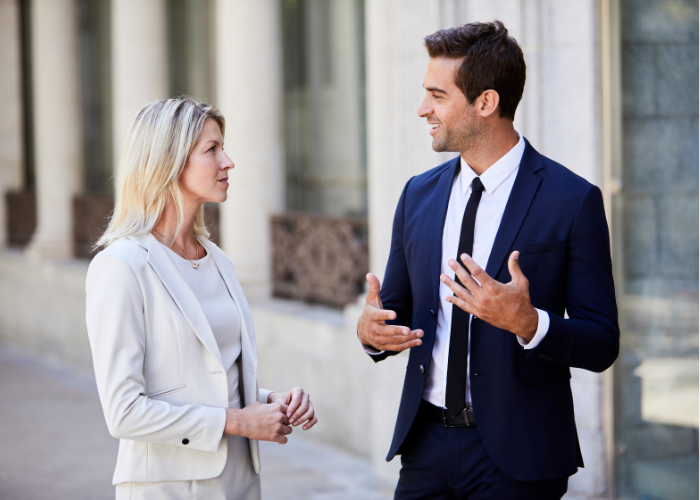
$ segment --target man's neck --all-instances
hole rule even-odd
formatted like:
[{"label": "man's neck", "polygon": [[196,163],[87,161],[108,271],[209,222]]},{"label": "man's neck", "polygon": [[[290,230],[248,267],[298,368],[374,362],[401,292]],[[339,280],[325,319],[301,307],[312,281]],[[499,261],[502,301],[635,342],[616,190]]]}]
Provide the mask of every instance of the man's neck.
[{"label": "man's neck", "polygon": [[503,127],[495,128],[482,135],[465,150],[460,152],[461,156],[477,175],[480,176],[494,164],[509,152],[519,141],[519,136],[511,124],[509,126]]}]

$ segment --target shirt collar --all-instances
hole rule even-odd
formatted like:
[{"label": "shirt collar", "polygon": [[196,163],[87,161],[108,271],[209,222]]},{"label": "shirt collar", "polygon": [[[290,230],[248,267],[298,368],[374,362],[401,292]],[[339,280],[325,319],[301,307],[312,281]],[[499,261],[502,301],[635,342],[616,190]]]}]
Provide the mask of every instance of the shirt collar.
[{"label": "shirt collar", "polygon": [[[479,177],[487,194],[491,195],[519,166],[525,149],[525,142],[523,136],[516,130],[519,137],[519,141],[513,148],[490,167]],[[461,169],[459,176],[462,190],[465,195],[469,192],[473,180],[477,175],[466,162],[463,157],[460,157]]]}]

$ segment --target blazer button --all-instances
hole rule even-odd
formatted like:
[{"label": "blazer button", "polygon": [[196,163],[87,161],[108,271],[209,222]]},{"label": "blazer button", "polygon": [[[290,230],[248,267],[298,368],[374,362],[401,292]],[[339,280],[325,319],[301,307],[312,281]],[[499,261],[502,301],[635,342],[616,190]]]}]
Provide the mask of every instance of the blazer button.
[{"label": "blazer button", "polygon": [[432,319],[437,319],[437,315],[434,310],[431,309],[430,311],[431,315],[434,318]]},{"label": "blazer button", "polygon": [[182,440],[182,444],[184,445],[188,445],[190,441],[188,441],[190,440],[186,438]]},{"label": "blazer button", "polygon": [[419,369],[422,375],[423,374],[425,373],[425,369],[423,365],[421,365],[420,364]]}]

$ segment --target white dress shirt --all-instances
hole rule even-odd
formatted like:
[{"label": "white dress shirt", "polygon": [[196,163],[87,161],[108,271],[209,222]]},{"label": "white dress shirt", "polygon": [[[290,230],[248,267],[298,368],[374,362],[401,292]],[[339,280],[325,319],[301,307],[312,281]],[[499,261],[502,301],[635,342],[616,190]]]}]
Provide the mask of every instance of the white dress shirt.
[{"label": "white dress shirt", "polygon": [[[519,142],[507,153],[479,176],[484,188],[476,216],[473,251],[471,256],[479,266],[485,269],[514,183],[525,148],[524,138],[519,133]],[[440,300],[438,307],[437,326],[431,361],[422,398],[436,406],[444,408],[453,306],[445,298],[454,294],[446,284],[440,282],[439,292]],[[448,261],[457,257],[462,221],[467,203],[471,194],[471,183],[477,175],[461,157],[461,168],[453,183],[443,230],[441,272],[454,280],[455,272],[448,266]],[[519,343],[526,349],[534,349],[545,336],[549,328],[549,317],[547,313],[537,309],[539,319],[536,334],[528,344],[520,337],[516,337]],[[466,402],[468,407],[472,405],[469,371],[470,367],[470,342],[467,357]],[[367,346],[363,346],[368,354],[379,354],[379,352]]]}]

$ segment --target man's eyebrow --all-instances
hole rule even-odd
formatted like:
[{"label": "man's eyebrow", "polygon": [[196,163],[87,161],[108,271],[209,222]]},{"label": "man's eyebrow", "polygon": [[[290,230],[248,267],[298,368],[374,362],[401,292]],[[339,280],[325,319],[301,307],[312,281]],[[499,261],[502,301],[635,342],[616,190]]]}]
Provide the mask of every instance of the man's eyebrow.
[{"label": "man's eyebrow", "polygon": [[433,92],[437,92],[446,94],[447,93],[446,91],[436,87],[424,87],[426,91]]}]

